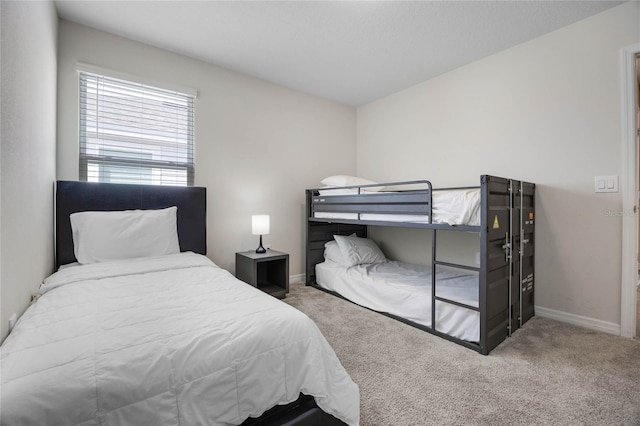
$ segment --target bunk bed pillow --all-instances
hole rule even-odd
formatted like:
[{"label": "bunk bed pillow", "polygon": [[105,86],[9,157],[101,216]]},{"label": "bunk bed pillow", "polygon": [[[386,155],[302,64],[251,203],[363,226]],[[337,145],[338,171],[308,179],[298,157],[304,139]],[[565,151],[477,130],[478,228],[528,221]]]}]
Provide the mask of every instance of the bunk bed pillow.
[{"label": "bunk bed pillow", "polygon": [[342,251],[338,245],[336,241],[330,241],[325,244],[324,256],[325,260],[327,260],[343,266],[350,266],[350,262],[344,255]]},{"label": "bunk bed pillow", "polygon": [[354,266],[362,264],[372,264],[385,262],[386,258],[380,249],[374,241],[367,238],[362,238],[355,236],[348,236],[334,235],[335,240],[349,266]]},{"label": "bunk bed pillow", "polygon": [[[321,183],[329,187],[357,186],[360,185],[374,185],[378,183],[376,182],[362,178],[346,175],[334,175],[321,180]],[[367,191],[371,191],[376,192],[381,190],[383,186],[367,188]]]}]

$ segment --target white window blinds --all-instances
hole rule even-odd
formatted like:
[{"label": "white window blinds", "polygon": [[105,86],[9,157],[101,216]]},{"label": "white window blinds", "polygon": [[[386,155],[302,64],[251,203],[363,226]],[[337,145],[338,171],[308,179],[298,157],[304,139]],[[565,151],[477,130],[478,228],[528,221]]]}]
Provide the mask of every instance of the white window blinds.
[{"label": "white window blinds", "polygon": [[191,186],[194,180],[194,96],[85,72],[80,72],[80,180],[101,182]]}]

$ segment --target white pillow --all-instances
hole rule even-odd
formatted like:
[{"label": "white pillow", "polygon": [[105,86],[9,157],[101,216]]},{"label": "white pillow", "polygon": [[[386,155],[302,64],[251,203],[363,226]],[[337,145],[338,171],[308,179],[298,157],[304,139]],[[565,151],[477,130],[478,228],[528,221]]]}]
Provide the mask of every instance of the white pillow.
[{"label": "white pillow", "polygon": [[362,238],[355,236],[348,236],[334,235],[334,238],[350,267],[361,264],[371,264],[385,262],[386,258],[374,241],[366,238]]},{"label": "white pillow", "polygon": [[70,215],[75,256],[79,263],[83,264],[130,258],[158,256],[168,254],[175,254],[180,252],[177,230],[177,207],[173,206],[165,209],[151,210],[99,211],[91,211],[74,213]]},{"label": "white pillow", "polygon": [[[321,183],[327,186],[335,187],[350,186],[377,184],[377,182],[372,181],[362,178],[352,176],[344,175],[334,175],[321,180]],[[379,186],[380,187],[375,187],[367,188],[368,191],[378,191],[383,188]]]},{"label": "white pillow", "polygon": [[346,266],[350,266],[350,262],[346,259],[336,241],[330,241],[326,243],[325,242],[324,258],[335,263]]}]

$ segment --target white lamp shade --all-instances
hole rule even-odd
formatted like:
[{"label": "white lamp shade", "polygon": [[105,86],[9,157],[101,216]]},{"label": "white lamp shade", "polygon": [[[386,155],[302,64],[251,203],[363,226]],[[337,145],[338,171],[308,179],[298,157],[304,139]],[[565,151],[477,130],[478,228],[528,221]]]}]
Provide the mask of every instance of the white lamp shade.
[{"label": "white lamp shade", "polygon": [[269,234],[270,230],[270,215],[252,215],[252,235],[264,235]]}]

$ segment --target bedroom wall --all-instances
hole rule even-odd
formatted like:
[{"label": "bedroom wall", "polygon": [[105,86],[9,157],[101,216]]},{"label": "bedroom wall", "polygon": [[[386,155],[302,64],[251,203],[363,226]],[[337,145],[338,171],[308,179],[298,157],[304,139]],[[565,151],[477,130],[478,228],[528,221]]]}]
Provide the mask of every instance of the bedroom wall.
[{"label": "bedroom wall", "polygon": [[[477,184],[482,173],[533,181],[537,184],[536,197],[536,294],[537,314],[557,315],[615,333],[620,330],[622,194],[594,194],[594,175],[620,175],[622,171],[622,146],[619,49],[640,41],[640,3],[629,2],[600,14],[481,60],[358,108],[358,174],[366,178],[381,181],[427,178],[437,187]],[[384,239],[398,257],[418,257],[423,248],[415,233],[391,239],[386,230],[384,235],[374,232],[374,237]]]},{"label": "bedroom wall", "polygon": [[295,91],[235,72],[70,22],[61,19],[59,29],[58,174],[59,179],[78,180],[78,82],[75,64],[82,62],[148,79],[197,89],[195,139],[196,185],[208,187],[208,256],[219,265],[234,272],[235,251],[256,249],[259,237],[251,235],[251,214],[271,214],[271,233],[263,238],[264,244],[290,254],[290,275],[303,274],[304,214],[304,188],[317,187],[324,176],[341,173],[355,173],[356,109]]},{"label": "bedroom wall", "polygon": [[52,2],[24,2],[2,1],[0,17],[0,62],[1,152],[0,189],[1,220],[0,255],[0,320],[2,341],[8,335],[8,319],[15,313],[21,314],[29,304],[31,294],[53,269],[53,184],[56,173],[55,165],[56,133],[57,13]]}]

